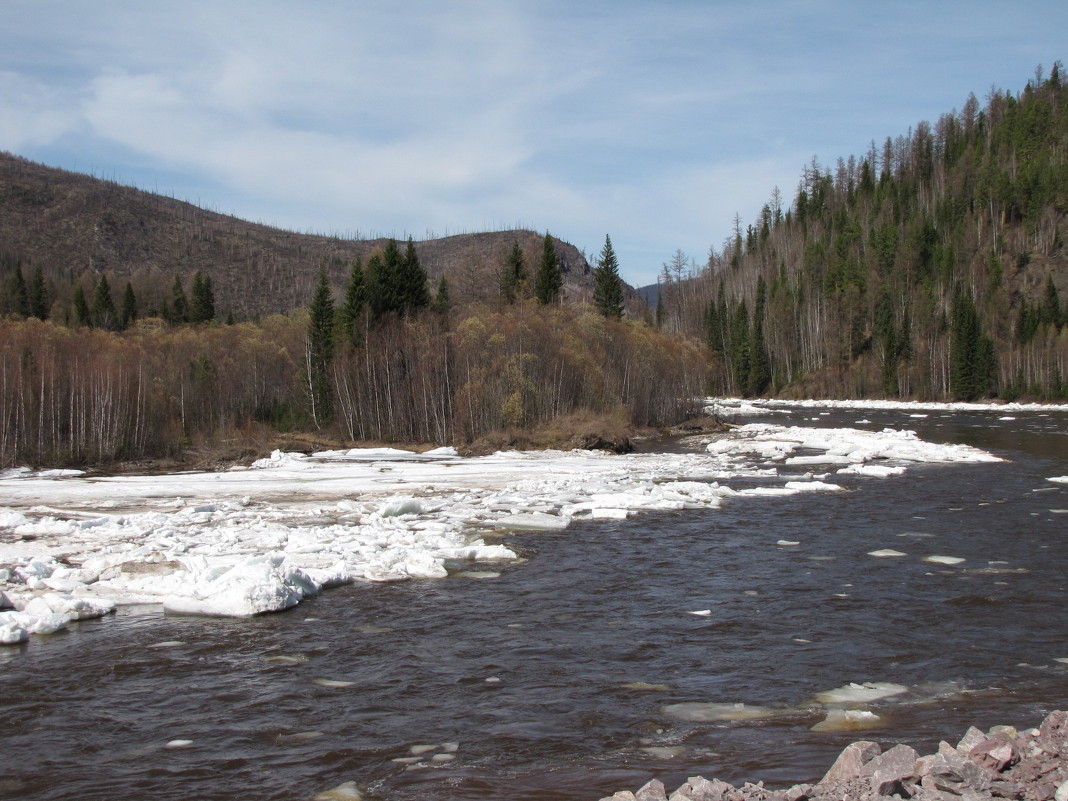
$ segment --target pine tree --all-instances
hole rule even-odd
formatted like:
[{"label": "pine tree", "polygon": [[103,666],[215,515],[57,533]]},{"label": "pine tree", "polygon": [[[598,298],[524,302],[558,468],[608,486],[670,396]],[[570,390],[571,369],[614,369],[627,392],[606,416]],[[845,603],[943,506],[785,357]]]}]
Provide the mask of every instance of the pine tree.
[{"label": "pine tree", "polygon": [[359,322],[367,300],[366,284],[361,261],[357,256],[353,264],[343,306],[340,313],[340,326],[343,337],[353,345],[358,344],[359,336]]},{"label": "pine tree", "polygon": [[563,282],[559,259],[549,233],[546,233],[543,242],[543,249],[535,281],[535,296],[539,304],[547,305],[558,302]]},{"label": "pine tree", "polygon": [[315,291],[309,312],[309,320],[307,354],[307,374],[313,422],[320,428],[332,418],[332,397],[329,370],[330,363],[334,356],[335,344],[334,336],[335,312],[331,289],[324,270],[320,270],[319,282]]},{"label": "pine tree", "polygon": [[50,306],[47,289],[44,279],[42,270],[39,266],[34,269],[29,288],[29,310],[31,315],[41,320],[47,319],[50,312]]},{"label": "pine tree", "polygon": [[92,317],[96,326],[108,330],[117,329],[119,320],[106,276],[102,274],[96,286],[92,308]]},{"label": "pine tree", "polygon": [[1042,311],[1042,321],[1053,325],[1059,328],[1062,324],[1062,314],[1058,291],[1050,273],[1047,277],[1047,280]]},{"label": "pine tree", "polygon": [[513,240],[513,245],[505,261],[501,275],[501,294],[504,301],[509,304],[515,303],[518,298],[525,294],[527,278],[524,254],[517,240]]},{"label": "pine tree", "polygon": [[120,315],[120,328],[124,330],[130,326],[137,318],[138,314],[136,296],[129,280],[126,284],[123,296],[122,307]]},{"label": "pine tree", "polygon": [[622,283],[618,271],[618,262],[610,238],[607,234],[606,239],[594,272],[594,302],[601,314],[607,317],[621,318],[623,314],[625,305],[625,298]]}]

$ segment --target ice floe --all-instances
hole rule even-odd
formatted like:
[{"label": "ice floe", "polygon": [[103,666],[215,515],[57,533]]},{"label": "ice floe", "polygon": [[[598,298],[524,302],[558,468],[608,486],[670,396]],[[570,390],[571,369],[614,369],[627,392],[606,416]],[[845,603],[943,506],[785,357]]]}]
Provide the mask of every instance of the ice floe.
[{"label": "ice floe", "polygon": [[[241,617],[288,609],[324,589],[351,583],[443,578],[451,574],[487,578],[500,572],[478,563],[516,561],[515,551],[495,539],[514,531],[548,535],[565,530],[576,520],[618,519],[653,510],[717,509],[723,502],[843,490],[841,484],[779,468],[813,463],[841,465],[840,474],[886,477],[900,474],[913,462],[995,462],[997,458],[971,447],[927,443],[909,431],[804,428],[797,426],[748,425],[736,427],[697,452],[615,455],[586,451],[506,452],[466,459],[447,447],[419,454],[387,447],[303,454],[278,451],[245,467],[221,472],[147,476],[88,477],[75,471],[39,473],[18,469],[0,473],[0,478],[0,642],[11,643],[63,628],[72,621],[109,614],[119,604],[156,604],[173,613]],[[738,490],[725,483],[741,479],[747,486]]]}]

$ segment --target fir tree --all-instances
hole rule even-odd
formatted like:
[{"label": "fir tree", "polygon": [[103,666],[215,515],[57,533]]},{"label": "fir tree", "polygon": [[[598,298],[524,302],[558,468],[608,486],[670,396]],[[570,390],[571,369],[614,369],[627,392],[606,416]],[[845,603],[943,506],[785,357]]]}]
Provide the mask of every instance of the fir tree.
[{"label": "fir tree", "polygon": [[546,233],[543,242],[543,249],[535,281],[535,296],[539,304],[547,305],[558,302],[563,282],[559,259],[549,233]]},{"label": "fir tree", "polygon": [[84,326],[93,327],[92,318],[86,298],[83,287],[79,284],[74,291],[72,302],[72,318],[74,326]]},{"label": "fir tree", "polygon": [[309,319],[307,353],[307,368],[309,392],[313,422],[320,428],[332,418],[332,398],[329,371],[330,363],[334,356],[335,342],[334,338],[335,312],[332,293],[324,270],[320,270],[319,280],[309,311]]},{"label": "fir tree", "polygon": [[1058,328],[1062,325],[1062,314],[1058,291],[1050,273],[1047,277],[1047,282],[1042,310],[1042,321],[1055,326]]},{"label": "fir tree", "polygon": [[621,318],[623,314],[625,305],[625,298],[622,283],[618,271],[618,262],[610,238],[607,234],[606,239],[594,272],[594,302],[601,314],[607,317]]},{"label": "fir tree", "polygon": [[137,318],[138,314],[136,297],[131,283],[128,281],[125,286],[120,317],[120,328],[124,330],[130,326]]},{"label": "fir tree", "polygon": [[528,278],[527,278],[524,254],[517,240],[513,240],[513,245],[505,261],[501,275],[501,294],[504,301],[509,304],[515,303],[517,299],[524,294]]},{"label": "fir tree", "polygon": [[95,288],[92,309],[92,316],[95,326],[109,330],[117,329],[119,320],[106,276],[102,274]]},{"label": "fir tree", "polygon": [[31,315],[41,320],[47,319],[50,312],[50,305],[47,288],[44,279],[42,270],[39,266],[34,269],[29,288],[29,310]]}]

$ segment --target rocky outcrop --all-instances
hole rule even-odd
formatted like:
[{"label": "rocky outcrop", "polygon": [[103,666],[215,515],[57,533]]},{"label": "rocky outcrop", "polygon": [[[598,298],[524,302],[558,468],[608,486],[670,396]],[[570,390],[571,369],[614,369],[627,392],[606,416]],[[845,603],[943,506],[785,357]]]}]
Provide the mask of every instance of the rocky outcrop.
[{"label": "rocky outcrop", "polygon": [[901,743],[884,752],[876,742],[862,741],[847,746],[817,785],[801,784],[785,789],[768,789],[761,782],[737,788],[719,780],[693,777],[669,795],[662,782],[654,779],[636,792],[621,791],[601,801],[879,801],[884,798],[911,799],[915,801],[993,801],[998,798],[1019,801],[1068,801],[1068,711],[1051,712],[1038,728],[1019,732],[1011,727],[998,726],[985,733],[972,726],[955,747],[943,741],[935,754],[921,756],[912,748]]}]

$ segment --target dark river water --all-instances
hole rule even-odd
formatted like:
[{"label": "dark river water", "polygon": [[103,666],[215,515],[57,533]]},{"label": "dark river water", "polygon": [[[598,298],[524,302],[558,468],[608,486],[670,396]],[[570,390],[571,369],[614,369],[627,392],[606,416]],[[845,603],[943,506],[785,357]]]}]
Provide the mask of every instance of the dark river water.
[{"label": "dark river water", "polygon": [[[331,590],[286,613],[245,620],[188,618],[135,608],[0,652],[0,799],[306,799],[350,780],[372,799],[487,799],[588,801],[659,778],[672,790],[692,775],[783,785],[819,779],[843,745],[864,738],[933,750],[941,738],[956,740],[969,725],[1036,725],[1046,712],[1068,706],[1068,628],[1068,513],[1068,487],[1045,479],[1068,474],[1068,415],[953,414],[911,418],[901,413],[853,412],[769,418],[779,423],[817,417],[806,424],[913,427],[925,439],[975,444],[1011,460],[1000,464],[919,466],[894,479],[833,478],[851,491],[730,500],[719,510],[645,514],[623,521],[576,522],[567,531],[518,535],[508,541],[529,559],[494,578],[463,577]],[[826,714],[812,696],[852,682],[895,682],[910,692],[867,705],[885,720],[882,728],[861,733],[810,731]],[[765,720],[692,722],[666,716],[664,705],[693,702],[740,703],[780,710]],[[922,560],[932,553],[965,559],[955,567]],[[879,559],[867,554],[886,547],[908,555]]]}]

